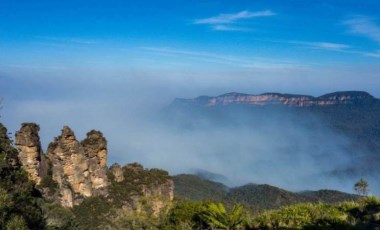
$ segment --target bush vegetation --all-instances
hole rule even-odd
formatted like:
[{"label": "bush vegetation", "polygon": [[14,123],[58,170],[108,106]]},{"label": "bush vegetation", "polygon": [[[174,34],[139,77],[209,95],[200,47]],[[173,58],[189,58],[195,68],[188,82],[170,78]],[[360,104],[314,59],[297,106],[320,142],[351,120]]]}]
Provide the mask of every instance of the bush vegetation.
[{"label": "bush vegetation", "polygon": [[[45,229],[46,225],[41,206],[42,197],[38,190],[35,189],[35,185],[28,178],[26,172],[19,167],[17,159],[17,150],[11,145],[11,141],[5,136],[0,138],[0,215],[0,229]],[[1,128],[5,128],[0,124]]]},{"label": "bush vegetation", "polygon": [[248,216],[241,205],[237,205],[227,208],[221,203],[217,203],[208,201],[177,201],[167,215],[162,219],[162,223],[158,229],[204,229],[243,229],[260,230],[264,229],[268,230],[273,229],[305,229],[326,230],[331,229],[353,230],[370,229],[374,226],[380,226],[380,199],[376,197],[366,197],[359,201],[344,202],[335,204],[315,203],[305,203],[287,206],[276,210],[264,211],[259,214]]}]

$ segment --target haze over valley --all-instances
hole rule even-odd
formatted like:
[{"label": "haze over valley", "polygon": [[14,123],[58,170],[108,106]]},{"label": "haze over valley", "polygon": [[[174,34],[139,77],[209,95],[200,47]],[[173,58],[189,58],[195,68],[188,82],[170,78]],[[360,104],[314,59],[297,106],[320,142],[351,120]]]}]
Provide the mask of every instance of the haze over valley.
[{"label": "haze over valley", "polygon": [[289,0],[206,0],[202,1],[172,0],[151,1],[147,0],[80,0],[50,1],[0,0],[0,201],[0,229],[161,229],[165,230],[176,229],[374,229],[380,226],[380,125],[380,1],[329,0],[313,1]]},{"label": "haze over valley", "polygon": [[[375,163],[379,158],[379,121],[377,117],[380,79],[379,46],[380,23],[378,17],[379,3],[371,0],[361,4],[351,1],[338,0],[309,3],[293,0],[286,4],[275,1],[204,1],[194,4],[184,1],[166,1],[157,2],[99,1],[90,4],[86,1],[67,1],[60,3],[45,1],[35,3],[24,1],[19,4],[8,1],[0,4],[0,75],[1,119],[10,132],[15,133],[23,122],[39,123],[43,150],[66,124],[72,127],[79,139],[83,139],[87,131],[92,129],[101,130],[109,142],[109,162],[140,162],[148,167],[163,168],[174,174],[205,170],[225,177],[225,183],[232,186],[248,183],[266,183],[295,191],[326,188],[352,192],[352,184],[362,176],[369,180],[372,193],[379,193]],[[240,94],[259,95],[265,93],[307,95],[315,99],[328,93],[354,91],[367,92],[375,102],[362,107],[346,105],[320,107],[316,100],[309,108],[263,105],[259,102],[244,106],[216,106],[217,99],[204,106],[195,105],[179,106],[177,98],[205,100],[232,92]]]}]

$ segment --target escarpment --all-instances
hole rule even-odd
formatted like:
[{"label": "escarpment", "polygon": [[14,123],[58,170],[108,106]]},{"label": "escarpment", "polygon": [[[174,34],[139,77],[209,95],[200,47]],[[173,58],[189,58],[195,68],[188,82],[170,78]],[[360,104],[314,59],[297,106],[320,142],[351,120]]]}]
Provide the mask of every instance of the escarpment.
[{"label": "escarpment", "polygon": [[202,96],[192,99],[175,99],[173,103],[175,105],[194,105],[211,107],[214,106],[239,105],[253,105],[257,106],[272,105],[282,105],[290,107],[304,107],[319,106],[342,105],[367,104],[377,100],[371,95],[366,92],[356,91],[344,91],[342,92],[336,92],[316,97],[305,95],[286,94],[274,93],[266,93],[258,95],[254,95],[238,93],[229,93],[214,97]]},{"label": "escarpment", "polygon": [[46,154],[43,153],[39,135],[39,125],[32,123],[24,123],[21,128],[16,134],[16,146],[19,151],[18,158],[29,177],[41,190],[45,198],[49,199],[58,203],[65,207],[72,207],[80,204],[85,198],[99,196],[103,197],[109,201],[120,204],[122,209],[126,211],[138,211],[136,212],[149,211],[156,216],[173,198],[173,181],[166,171],[155,169],[148,170],[137,164],[132,164],[122,167],[118,164],[114,164],[109,169],[107,166],[107,158],[108,154],[107,145],[107,141],[101,132],[93,130],[88,132],[84,140],[78,141],[74,133],[68,126],[64,126],[59,136],[54,139],[48,146]]}]

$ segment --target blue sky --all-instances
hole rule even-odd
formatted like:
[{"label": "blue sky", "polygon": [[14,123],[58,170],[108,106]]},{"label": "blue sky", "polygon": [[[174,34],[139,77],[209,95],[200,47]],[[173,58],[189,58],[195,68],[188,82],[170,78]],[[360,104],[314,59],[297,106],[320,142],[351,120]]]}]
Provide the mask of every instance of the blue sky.
[{"label": "blue sky", "polygon": [[90,67],[96,62],[98,67],[111,68],[123,66],[132,62],[136,68],[171,66],[173,70],[183,67],[212,69],[235,68],[246,70],[258,68],[315,68],[321,65],[335,66],[378,65],[380,57],[380,22],[377,16],[380,5],[377,1],[353,1],[349,0],[311,1],[290,0],[285,2],[277,0],[237,1],[124,1],[69,1],[1,1],[0,6],[0,63],[5,72],[11,74],[16,68],[53,69],[62,69]]},{"label": "blue sky", "polygon": [[[218,130],[214,133],[198,134],[174,133],[168,128],[148,120],[161,108],[168,105],[175,97],[190,98],[202,95],[217,95],[229,92],[237,92],[257,94],[268,92],[303,94],[318,96],[326,93],[345,90],[364,90],[380,98],[380,2],[376,0],[316,0],[201,0],[197,1],[183,0],[137,1],[121,0],[93,1],[75,0],[0,0],[0,98],[3,98],[0,121],[6,125],[12,133],[19,129],[21,122],[33,121],[41,125],[40,135],[45,149],[64,125],[69,125],[81,140],[90,129],[100,129],[109,141],[109,162],[140,162],[149,167],[165,168],[174,174],[185,168],[212,167],[218,172],[230,167],[230,162],[219,163],[220,157],[211,162],[204,162],[203,154],[213,153],[222,140],[227,145],[246,146],[252,139],[250,134],[236,140],[237,135]],[[258,142],[270,141],[273,137],[257,133]],[[236,176],[251,176],[236,172]],[[346,188],[351,189],[353,183],[348,183]]]}]

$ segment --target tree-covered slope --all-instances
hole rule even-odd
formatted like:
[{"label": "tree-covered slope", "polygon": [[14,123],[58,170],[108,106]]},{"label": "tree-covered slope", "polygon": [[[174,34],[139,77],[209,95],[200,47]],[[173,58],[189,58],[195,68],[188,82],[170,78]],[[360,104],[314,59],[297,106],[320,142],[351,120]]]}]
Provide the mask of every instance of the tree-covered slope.
[{"label": "tree-covered slope", "polygon": [[220,201],[231,205],[238,203],[242,204],[251,211],[257,211],[265,209],[273,209],[293,204],[308,202],[319,203],[317,202],[333,203],[358,200],[359,196],[332,190],[325,190],[301,192],[292,192],[273,186],[264,184],[264,185],[251,184],[230,188],[220,183],[204,179],[194,175],[182,174],[173,177],[175,197],[180,200],[201,201],[206,201],[210,200],[215,201]]},{"label": "tree-covered slope", "polygon": [[204,179],[200,177],[195,175],[185,174],[181,174],[173,177],[174,185],[174,189],[175,197],[178,199],[190,200],[194,201],[211,200],[224,200],[228,191],[228,187],[220,183]]}]

